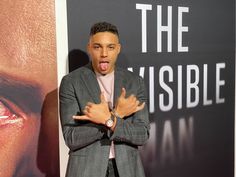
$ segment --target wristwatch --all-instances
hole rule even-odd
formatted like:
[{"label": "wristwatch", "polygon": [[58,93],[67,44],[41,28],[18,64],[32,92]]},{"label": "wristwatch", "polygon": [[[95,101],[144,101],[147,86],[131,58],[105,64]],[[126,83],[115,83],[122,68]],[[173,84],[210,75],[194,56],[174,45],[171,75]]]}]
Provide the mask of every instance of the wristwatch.
[{"label": "wristwatch", "polygon": [[107,120],[106,119],[105,125],[109,128],[111,128],[114,124],[114,117],[111,113],[111,117]]}]

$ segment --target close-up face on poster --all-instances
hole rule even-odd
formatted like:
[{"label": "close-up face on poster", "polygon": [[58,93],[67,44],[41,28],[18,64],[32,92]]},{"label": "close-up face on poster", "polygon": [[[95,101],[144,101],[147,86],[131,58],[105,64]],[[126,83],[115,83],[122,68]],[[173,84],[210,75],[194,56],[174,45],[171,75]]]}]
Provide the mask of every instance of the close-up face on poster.
[{"label": "close-up face on poster", "polygon": [[0,123],[0,177],[32,177],[59,176],[58,115],[57,92],[57,76],[55,26],[54,1],[46,0],[39,1],[19,0],[4,0],[0,2],[1,11],[0,16],[1,25],[0,32]]},{"label": "close-up face on poster", "polygon": [[235,16],[234,1],[202,1],[162,1],[141,1],[126,1],[122,0],[118,1],[89,1],[67,1],[68,47],[68,58],[70,72],[90,60],[86,52],[90,26],[96,22],[103,21],[111,22],[118,27],[121,46],[121,51],[117,60],[118,65],[143,77],[148,91],[148,106],[150,115],[151,129],[149,141],[140,151],[146,175],[150,177],[190,177],[205,177],[216,176],[233,177],[234,173],[234,95],[235,37]]}]

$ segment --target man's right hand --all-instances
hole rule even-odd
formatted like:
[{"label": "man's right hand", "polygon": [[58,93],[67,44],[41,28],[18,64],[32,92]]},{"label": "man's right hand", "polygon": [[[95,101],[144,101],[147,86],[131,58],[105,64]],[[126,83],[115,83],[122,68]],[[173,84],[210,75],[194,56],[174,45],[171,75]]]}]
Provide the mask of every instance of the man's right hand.
[{"label": "man's right hand", "polygon": [[110,110],[109,109],[108,104],[105,99],[105,97],[103,93],[102,92],[100,96],[101,102],[99,104],[91,103],[93,102],[88,102],[83,111],[84,115],[74,115],[73,118],[79,120],[87,120],[97,124],[105,124],[106,120],[110,118],[111,116]]}]

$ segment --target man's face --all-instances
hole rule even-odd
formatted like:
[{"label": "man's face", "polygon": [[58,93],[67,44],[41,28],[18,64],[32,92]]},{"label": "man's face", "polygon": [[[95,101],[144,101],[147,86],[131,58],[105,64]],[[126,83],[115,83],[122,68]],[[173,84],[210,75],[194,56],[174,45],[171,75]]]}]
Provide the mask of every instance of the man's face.
[{"label": "man's face", "polygon": [[90,38],[88,46],[88,52],[92,60],[92,65],[95,71],[103,75],[110,73],[114,70],[117,57],[120,51],[121,45],[120,47],[118,36],[110,32],[100,32],[90,37]]}]

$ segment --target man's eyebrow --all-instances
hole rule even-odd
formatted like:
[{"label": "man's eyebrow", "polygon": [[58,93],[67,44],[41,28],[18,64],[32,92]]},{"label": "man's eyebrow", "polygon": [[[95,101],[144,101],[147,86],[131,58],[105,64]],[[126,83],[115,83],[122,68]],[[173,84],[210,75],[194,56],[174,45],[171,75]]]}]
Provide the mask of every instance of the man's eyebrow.
[{"label": "man's eyebrow", "polygon": [[[109,43],[104,45],[108,46],[116,46],[118,44],[114,43]],[[93,46],[103,46],[103,44],[97,43],[93,43]]]},{"label": "man's eyebrow", "polygon": [[93,43],[93,45],[97,45],[101,46],[101,44],[99,43]]},{"label": "man's eyebrow", "polygon": [[0,98],[2,97],[14,103],[26,113],[41,113],[41,110],[43,102],[39,85],[32,83],[21,81],[13,77],[0,74]]}]

